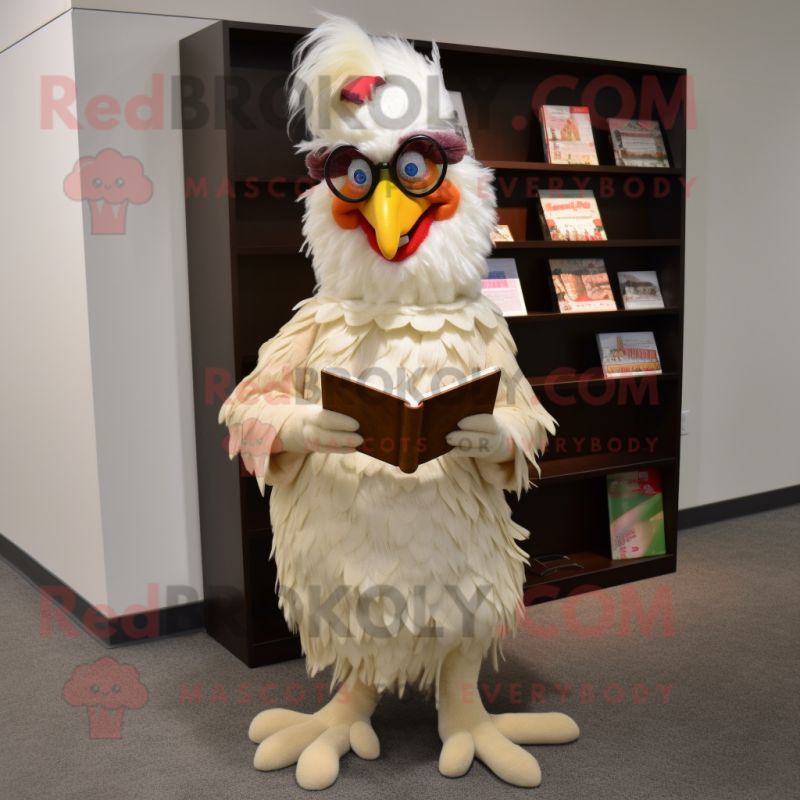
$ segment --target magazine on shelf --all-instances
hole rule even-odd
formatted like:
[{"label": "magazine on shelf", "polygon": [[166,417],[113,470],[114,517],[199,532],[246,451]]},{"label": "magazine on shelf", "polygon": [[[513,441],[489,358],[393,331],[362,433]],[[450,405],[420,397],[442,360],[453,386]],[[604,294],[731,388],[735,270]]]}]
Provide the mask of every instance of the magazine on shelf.
[{"label": "magazine on shelf", "polygon": [[616,303],[603,259],[551,259],[549,261],[556,304],[556,309],[562,313],[574,313],[617,310]]},{"label": "magazine on shelf", "polygon": [[512,242],[515,241],[508,225],[502,225],[498,224],[490,235],[492,242]]},{"label": "magazine on shelf", "polygon": [[545,155],[549,163],[563,164],[599,165],[597,157],[589,111],[588,107],[543,105],[540,112],[540,119]]},{"label": "magazine on shelf", "polygon": [[467,144],[467,151],[470,156],[475,157],[475,152],[471,137],[466,113],[461,93],[456,91],[448,91],[449,96],[454,108],[460,131]]},{"label": "magazine on shelf", "polygon": [[515,261],[513,258],[494,258],[487,261],[489,271],[487,278],[482,281],[482,293],[499,307],[502,311],[504,316],[523,316],[528,313],[523,295]]},{"label": "magazine on shelf", "polygon": [[670,165],[659,123],[653,120],[629,120],[612,118],[608,120],[612,147],[615,155],[615,163],[619,166],[666,168]]},{"label": "magazine on shelf", "polygon": [[545,239],[553,241],[606,241],[607,237],[593,192],[586,190],[539,190],[539,215]]},{"label": "magazine on shelf", "polygon": [[596,334],[604,377],[609,378],[627,377],[662,373],[661,364],[653,332],[625,332]]},{"label": "magazine on shelf", "polygon": [[616,560],[637,558],[666,554],[663,502],[660,473],[657,467],[607,475],[607,499],[608,503],[612,559]]},{"label": "magazine on shelf", "polygon": [[625,310],[657,308],[664,308],[664,302],[661,294],[656,271],[627,271],[618,273],[621,294]]}]

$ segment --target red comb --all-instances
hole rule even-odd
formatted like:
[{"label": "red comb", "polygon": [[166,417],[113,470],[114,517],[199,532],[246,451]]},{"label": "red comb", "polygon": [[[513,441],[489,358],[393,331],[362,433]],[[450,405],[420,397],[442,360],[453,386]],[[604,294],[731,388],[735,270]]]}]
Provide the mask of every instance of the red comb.
[{"label": "red comb", "polygon": [[374,89],[382,85],[386,82],[382,77],[376,76],[362,76],[352,81],[342,88],[340,95],[341,99],[349,101],[359,105],[363,104],[365,100],[370,100]]}]

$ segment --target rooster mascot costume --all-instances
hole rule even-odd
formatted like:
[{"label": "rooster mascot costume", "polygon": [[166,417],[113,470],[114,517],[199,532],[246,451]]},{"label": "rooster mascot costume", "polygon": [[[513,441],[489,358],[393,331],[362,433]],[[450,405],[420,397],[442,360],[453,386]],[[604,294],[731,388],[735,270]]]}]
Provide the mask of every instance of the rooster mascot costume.
[{"label": "rooster mascot costume", "polygon": [[[231,458],[240,453],[263,489],[271,485],[271,515],[282,608],[289,626],[298,630],[310,674],[332,665],[335,694],[327,705],[311,716],[282,708],[264,711],[250,725],[257,769],[273,771],[296,763],[297,782],[306,789],[323,789],[336,781],[340,758],[351,749],[365,760],[379,757],[379,742],[369,720],[384,690],[402,693],[407,683],[434,689],[442,747],[438,769],[448,777],[464,776],[476,757],[504,781],[521,786],[537,786],[542,778],[537,761],[520,744],[565,743],[578,737],[576,723],[561,713],[488,714],[480,700],[477,683],[481,661],[490,652],[496,667],[500,638],[515,628],[527,556],[516,544],[529,533],[513,522],[503,491],[528,488],[529,468],[555,426],[517,367],[514,342],[500,310],[480,293],[497,214],[491,173],[468,155],[443,79],[437,47],[427,59],[402,38],[370,36],[351,20],[330,17],[299,44],[289,87],[289,111],[304,114],[310,137],[298,146],[318,184],[305,197],[304,234],[318,283],[316,295],[300,304],[290,322],[260,348],[258,365],[224,404],[219,420],[231,428]],[[333,366],[384,388],[386,374],[398,390],[423,392],[494,365],[502,372],[494,413],[466,416],[447,440],[455,449],[407,474],[355,449],[362,444],[357,419],[324,409],[308,377]],[[251,457],[254,436],[259,454],[271,450],[267,458]]]}]

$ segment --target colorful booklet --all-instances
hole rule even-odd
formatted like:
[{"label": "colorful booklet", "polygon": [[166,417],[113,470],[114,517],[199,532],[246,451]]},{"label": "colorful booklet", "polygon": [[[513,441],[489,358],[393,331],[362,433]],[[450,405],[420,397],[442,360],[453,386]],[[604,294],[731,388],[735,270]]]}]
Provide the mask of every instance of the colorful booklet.
[{"label": "colorful booklet", "polygon": [[618,276],[623,303],[626,310],[657,308],[664,308],[664,302],[661,294],[656,271],[638,271],[636,272],[620,272]]},{"label": "colorful booklet", "polygon": [[573,313],[616,310],[616,304],[603,259],[549,259],[557,310],[563,313]]},{"label": "colorful booklet", "polygon": [[457,120],[459,132],[465,140],[467,144],[467,152],[471,157],[475,157],[474,147],[472,142],[467,118],[461,93],[456,91],[447,91],[453,105]]},{"label": "colorful booklet", "polygon": [[618,166],[647,167],[669,167],[670,165],[659,123],[653,120],[628,120],[612,118],[608,120],[611,142],[615,156],[615,161]]},{"label": "colorful booklet", "polygon": [[482,293],[499,307],[502,311],[504,316],[523,316],[528,314],[514,258],[494,258],[487,261],[489,271],[487,278],[482,281]]},{"label": "colorful booklet", "polygon": [[513,236],[508,225],[502,225],[498,224],[490,235],[492,242],[514,242]]},{"label": "colorful booklet", "polygon": [[589,109],[586,107],[545,105],[541,107],[540,116],[545,155],[549,163],[558,164],[571,164],[598,165]]},{"label": "colorful booklet", "polygon": [[612,559],[619,560],[666,554],[662,492],[660,474],[657,467],[643,470],[607,475],[607,494],[609,513]]},{"label": "colorful booklet", "polygon": [[593,192],[586,190],[539,190],[539,212],[544,238],[553,241],[605,241],[607,237]]},{"label": "colorful booklet", "polygon": [[662,370],[656,343],[652,332],[598,333],[597,339],[604,376],[608,378],[626,377],[653,374],[661,374]]},{"label": "colorful booklet", "polygon": [[321,372],[322,407],[350,416],[359,422],[358,434],[365,440],[356,450],[401,469],[405,473],[414,473],[419,465],[440,457],[454,448],[446,442],[447,435],[458,429],[458,422],[470,415],[493,413],[500,380],[500,368],[490,367],[437,390],[413,396],[403,393],[384,391],[360,379],[351,377],[343,370],[325,367]]}]

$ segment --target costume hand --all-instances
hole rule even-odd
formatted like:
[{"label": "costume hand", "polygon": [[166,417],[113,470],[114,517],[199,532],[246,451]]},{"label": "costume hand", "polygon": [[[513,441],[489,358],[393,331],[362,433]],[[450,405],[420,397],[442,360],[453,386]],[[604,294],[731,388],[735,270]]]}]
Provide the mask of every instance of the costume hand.
[{"label": "costume hand", "polygon": [[506,429],[494,414],[479,414],[463,418],[458,424],[459,429],[447,435],[446,441],[457,449],[451,451],[458,456],[465,457],[481,458],[494,463],[499,463],[511,459],[514,454],[514,445],[513,440]]},{"label": "costume hand", "polygon": [[303,453],[315,452],[344,454],[353,452],[363,441],[363,437],[356,432],[360,424],[351,417],[310,404],[298,406],[296,410],[281,428],[280,437],[283,450],[290,452]]}]

